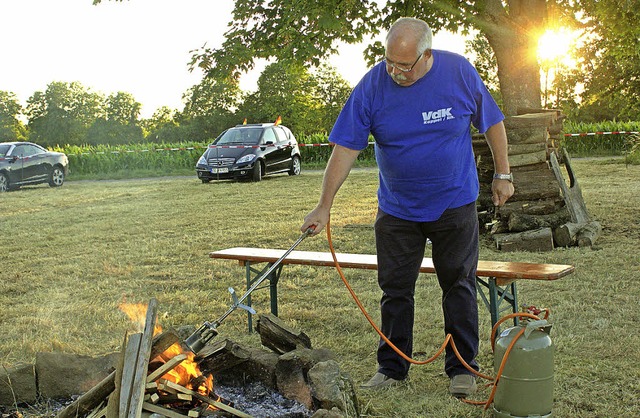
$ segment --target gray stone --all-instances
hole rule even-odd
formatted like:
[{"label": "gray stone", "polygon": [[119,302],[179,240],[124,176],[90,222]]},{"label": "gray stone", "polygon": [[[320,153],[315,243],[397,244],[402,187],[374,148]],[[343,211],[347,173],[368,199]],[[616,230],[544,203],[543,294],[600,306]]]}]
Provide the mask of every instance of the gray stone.
[{"label": "gray stone", "polygon": [[119,360],[120,353],[114,353],[101,357],[94,357],[63,353],[47,353],[41,352],[36,354],[36,372],[38,379],[38,388],[41,396],[48,398],[65,398],[87,392],[111,373],[115,368]]},{"label": "gray stone", "polygon": [[36,399],[37,395],[37,391],[35,375],[35,367],[31,364],[20,364],[10,368],[0,367],[0,405],[11,406],[22,403],[33,403]]},{"label": "gray stone", "polygon": [[275,390],[277,386],[275,372],[279,357],[276,353],[258,348],[253,348],[243,347],[248,353],[248,360],[228,369],[221,371],[214,375],[215,380],[228,385],[242,385],[246,382],[260,382],[270,388]]},{"label": "gray stone", "polygon": [[359,412],[356,391],[353,383],[349,376],[341,372],[338,363],[332,360],[320,362],[308,371],[308,378],[315,404],[321,408],[327,410],[339,409],[345,415],[351,417],[355,417],[359,416]]},{"label": "gray stone", "polygon": [[336,409],[335,407],[330,410],[322,409],[317,410],[312,416],[311,418],[344,418],[345,416],[343,412],[337,408]]}]

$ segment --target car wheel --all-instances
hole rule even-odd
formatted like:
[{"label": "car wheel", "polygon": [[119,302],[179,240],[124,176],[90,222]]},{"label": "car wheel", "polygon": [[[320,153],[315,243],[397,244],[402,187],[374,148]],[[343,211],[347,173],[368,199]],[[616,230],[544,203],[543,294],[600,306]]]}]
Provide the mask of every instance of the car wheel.
[{"label": "car wheel", "polygon": [[290,169],[287,173],[291,176],[298,175],[301,173],[301,162],[300,157],[296,155],[297,156],[293,156]]},{"label": "car wheel", "polygon": [[205,184],[209,183],[211,180],[209,179],[201,179],[202,183]]},{"label": "car wheel", "polygon": [[49,185],[52,187],[59,187],[63,185],[65,177],[64,172],[64,170],[59,165],[53,167],[52,171],[50,172],[49,181]]},{"label": "car wheel", "polygon": [[252,181],[257,182],[261,181],[263,172],[262,168],[262,164],[258,159],[255,164],[252,170],[252,175],[251,177]]},{"label": "car wheel", "polygon": [[0,192],[7,192],[9,189],[9,182],[8,178],[5,174],[1,173],[0,174]]}]

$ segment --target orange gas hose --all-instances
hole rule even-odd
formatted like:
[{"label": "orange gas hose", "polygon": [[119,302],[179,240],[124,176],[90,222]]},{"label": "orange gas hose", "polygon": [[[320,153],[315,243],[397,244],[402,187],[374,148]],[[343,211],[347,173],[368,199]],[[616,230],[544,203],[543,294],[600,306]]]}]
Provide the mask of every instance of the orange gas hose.
[{"label": "orange gas hose", "polygon": [[[432,362],[440,356],[449,343],[456,356],[467,370],[481,378],[492,381],[492,389],[488,401],[475,401],[463,399],[464,402],[476,405],[484,405],[486,410],[492,402],[507,359],[511,350],[521,335],[524,334],[524,328],[520,330],[508,347],[504,355],[499,369],[495,378],[481,373],[472,368],[461,356],[456,346],[451,334],[447,334],[443,343],[436,353],[428,359],[421,361],[413,359],[405,354],[386,337],[375,323],[348,282],[337,259],[336,253],[332,242],[330,226],[330,221],[326,226],[328,244],[337,271],[340,277],[356,304],[372,327],[376,332],[397,354],[410,363],[418,365],[424,365]],[[538,320],[540,318],[535,315],[528,313],[513,313],[502,318],[492,327],[491,340],[492,351],[494,351],[494,340],[495,334],[500,324],[511,318],[518,317],[526,317]],[[545,320],[549,314],[549,310],[545,309]]]}]

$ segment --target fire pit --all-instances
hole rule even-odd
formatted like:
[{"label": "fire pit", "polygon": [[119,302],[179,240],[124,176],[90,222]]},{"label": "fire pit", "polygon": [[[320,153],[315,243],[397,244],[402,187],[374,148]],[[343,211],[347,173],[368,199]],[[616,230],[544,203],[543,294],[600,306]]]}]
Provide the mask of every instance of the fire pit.
[{"label": "fire pit", "polygon": [[[239,416],[305,418],[326,409],[323,416],[359,416],[353,383],[342,373],[329,350],[312,349],[309,338],[305,334],[288,328],[274,315],[261,316],[257,323],[263,348],[242,347],[228,339],[220,339],[209,345],[196,356],[182,345],[183,337],[173,330],[163,332],[156,324],[157,303],[154,298],[148,305],[128,306],[122,311],[132,310],[137,313],[146,308],[143,331],[126,335],[121,352],[109,356],[112,367],[107,376],[97,383],[91,383],[84,393],[62,408],[56,416],[60,418],[89,416],[95,418],[158,416],[174,417]],[[56,382],[68,367],[69,361],[65,358],[61,366],[67,368],[44,372],[43,365],[26,366],[39,387],[31,392],[47,396],[47,389],[56,388]],[[45,383],[47,373],[53,382]],[[56,357],[39,354],[37,358]],[[39,372],[36,380],[34,371]]]}]

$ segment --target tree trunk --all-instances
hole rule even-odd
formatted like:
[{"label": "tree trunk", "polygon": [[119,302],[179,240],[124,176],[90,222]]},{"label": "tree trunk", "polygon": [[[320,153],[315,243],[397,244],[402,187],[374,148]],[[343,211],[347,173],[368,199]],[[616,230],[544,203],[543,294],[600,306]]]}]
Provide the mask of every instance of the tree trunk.
[{"label": "tree trunk", "polygon": [[518,114],[518,108],[524,107],[535,108],[541,108],[540,67],[537,60],[537,39],[535,35],[544,25],[547,14],[546,0],[508,0],[508,10],[498,0],[492,0],[488,2],[482,17],[487,21],[481,30],[485,35],[495,54],[498,65],[498,76],[504,107],[504,111],[507,116],[512,116]]}]

